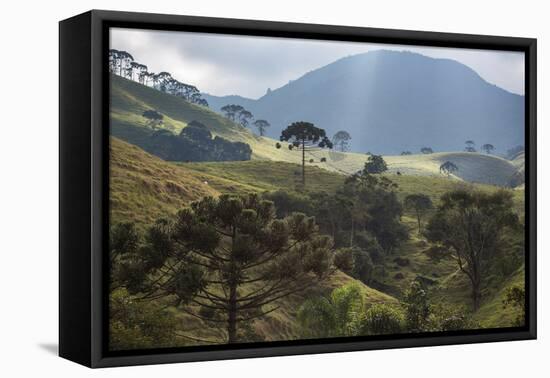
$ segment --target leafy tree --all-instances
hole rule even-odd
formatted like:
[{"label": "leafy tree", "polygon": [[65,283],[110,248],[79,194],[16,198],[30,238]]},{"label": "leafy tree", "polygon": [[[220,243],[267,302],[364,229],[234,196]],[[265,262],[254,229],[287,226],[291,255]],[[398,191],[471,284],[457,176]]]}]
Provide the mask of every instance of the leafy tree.
[{"label": "leafy tree", "polygon": [[444,162],[446,163],[441,164],[439,170],[441,174],[446,174],[448,178],[450,175],[455,173],[458,171],[458,167],[453,163],[449,161]]},{"label": "leafy tree", "polygon": [[354,267],[353,254],[353,248],[340,248],[335,253],[334,262],[334,266],[346,274],[351,275],[352,271]]},{"label": "leafy tree", "polygon": [[412,332],[421,332],[426,329],[430,312],[430,306],[427,294],[425,290],[419,282],[414,280],[409,288],[405,293],[402,303],[405,310],[405,317],[408,330]]},{"label": "leafy tree", "polygon": [[226,335],[226,342],[231,343],[239,341],[239,326],[278,309],[274,302],[291,294],[304,290],[332,273],[332,242],[329,237],[318,234],[314,219],[297,212],[284,219],[276,219],[272,202],[262,200],[256,195],[238,197],[223,195],[216,199],[207,197],[178,212],[175,222],[160,220],[150,228],[146,237],[147,244],[134,255],[136,263],[132,278],[142,284],[127,288],[133,293],[142,292],[145,298],[167,298],[182,311],[211,324],[216,324]]},{"label": "leafy tree", "polygon": [[131,272],[134,265],[133,257],[138,251],[141,241],[139,234],[133,223],[119,223],[112,226],[109,231],[109,252],[111,269],[110,270],[110,293],[128,284],[132,284],[132,279]]},{"label": "leafy tree", "polygon": [[222,107],[221,110],[225,115],[227,118],[234,122],[236,121],[240,113],[244,109],[242,106],[233,104],[229,104]]},{"label": "leafy tree", "polygon": [[427,154],[432,154],[434,152],[432,148],[428,147],[422,147],[420,151],[422,152],[420,153]]},{"label": "leafy tree", "polygon": [[309,299],[303,303],[298,312],[297,317],[298,323],[300,324],[303,337],[314,338],[345,336],[353,336],[358,334],[360,322],[364,309],[364,301],[361,287],[356,283],[352,283],[333,290],[329,298],[323,297]]},{"label": "leafy tree", "polygon": [[388,170],[387,164],[386,163],[381,155],[369,155],[367,162],[365,164],[364,168],[364,172],[368,173],[369,174],[379,174],[384,172]]},{"label": "leafy tree", "polygon": [[161,125],[162,125],[163,121],[163,115],[155,110],[147,110],[142,113],[142,116],[146,118],[149,126],[154,129],[155,129]]},{"label": "leafy tree", "polygon": [[272,192],[267,192],[262,195],[263,198],[274,203],[277,218],[284,218],[296,212],[303,213],[309,215],[314,215],[314,210],[312,200],[306,195],[290,191],[280,189]]},{"label": "leafy tree", "polygon": [[442,303],[430,305],[430,315],[428,321],[428,330],[433,332],[436,331],[453,331],[467,329],[473,329],[478,327],[478,325],[474,323],[464,308]]},{"label": "leafy tree", "polygon": [[300,121],[293,123],[283,130],[280,137],[280,141],[290,142],[289,147],[291,146],[302,149],[302,186],[305,187],[305,167],[306,157],[305,159],[306,152],[310,152],[318,149],[327,148],[332,149],[333,145],[331,141],[327,137],[324,129],[317,128],[312,123]]},{"label": "leafy tree", "polygon": [[132,298],[126,289],[121,288],[114,291],[109,297],[109,346],[111,350],[120,350],[141,349],[165,347],[173,347],[177,341],[177,331],[176,326],[179,322],[174,315],[162,307],[150,301],[138,301]]},{"label": "leafy tree", "polygon": [[433,204],[429,196],[419,193],[417,194],[411,194],[406,196],[405,201],[405,207],[410,209],[414,211],[417,219],[418,227],[418,232],[421,233],[421,218],[429,211],[433,208]]},{"label": "leafy tree", "polygon": [[489,143],[482,145],[482,150],[486,152],[487,154],[491,154],[494,151],[495,147],[491,144],[487,144]]},{"label": "leafy tree", "polygon": [[180,131],[180,136],[184,136],[190,139],[198,142],[204,144],[208,144],[212,139],[212,135],[208,128],[203,124],[195,120],[190,122],[187,126]]},{"label": "leafy tree", "polygon": [[366,232],[375,236],[378,242],[385,252],[389,253],[403,241],[408,238],[408,233],[407,228],[399,222],[403,212],[403,207],[397,196],[395,190],[398,186],[387,178],[367,173],[364,169],[361,173],[350,176],[347,180],[344,189],[343,194],[349,201],[347,206],[349,210],[348,214],[349,222],[351,222],[352,235],[358,231]]},{"label": "leafy tree", "polygon": [[251,119],[253,119],[253,116],[251,112],[245,109],[242,109],[239,113],[239,122],[241,125],[242,126],[246,128],[249,124]]},{"label": "leafy tree", "polygon": [[364,317],[361,321],[360,326],[360,334],[367,335],[399,334],[405,331],[405,321],[403,313],[396,307],[386,304],[374,304],[366,311]]},{"label": "leafy tree", "polygon": [[401,151],[401,156],[412,155],[412,152],[410,151],[403,151],[402,153]]},{"label": "leafy tree", "polygon": [[475,146],[475,142],[472,140],[468,140],[466,141],[465,142],[466,145],[465,150],[467,152],[476,152]]},{"label": "leafy tree", "polygon": [[504,237],[509,231],[515,229],[518,225],[518,217],[513,211],[513,195],[507,191],[500,191],[493,193],[487,193],[459,189],[444,194],[441,198],[441,203],[436,213],[429,223],[425,231],[426,237],[432,242],[448,250],[457,262],[459,268],[468,278],[471,284],[471,295],[475,312],[479,307],[483,280],[494,261]]},{"label": "leafy tree", "polygon": [[265,130],[271,126],[269,122],[265,120],[261,119],[253,121],[253,124],[257,129],[261,137],[265,135]]},{"label": "leafy tree", "polygon": [[369,254],[367,251],[357,247],[351,248],[346,248],[338,249],[335,255],[334,264],[338,269],[352,277],[357,279],[367,284],[370,283],[374,266]]},{"label": "leafy tree", "polygon": [[332,141],[339,151],[344,152],[348,150],[351,139],[352,139],[350,134],[346,131],[342,130],[336,133],[333,137]]},{"label": "leafy tree", "polygon": [[503,301],[504,308],[511,307],[518,309],[519,313],[514,322],[516,326],[520,327],[525,325],[525,290],[523,286],[514,285],[516,286],[509,287],[506,291],[506,295]]}]

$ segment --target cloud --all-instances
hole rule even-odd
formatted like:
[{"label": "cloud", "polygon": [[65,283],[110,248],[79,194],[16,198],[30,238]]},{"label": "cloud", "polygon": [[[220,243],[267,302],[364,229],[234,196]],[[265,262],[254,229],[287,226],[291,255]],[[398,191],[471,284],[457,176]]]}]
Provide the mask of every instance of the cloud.
[{"label": "cloud", "polygon": [[469,66],[487,81],[515,93],[524,94],[524,57],[522,53],[498,51],[423,47],[293,39],[196,33],[113,28],[111,32],[111,47],[130,52],[136,60],[147,65],[152,72],[168,71],[178,80],[196,85],[201,91],[216,95],[238,94],[246,97],[257,98],[263,95],[268,88],[278,88],[312,70],[319,68],[343,57],[378,49],[407,50],[436,58],[444,58],[453,59]]}]

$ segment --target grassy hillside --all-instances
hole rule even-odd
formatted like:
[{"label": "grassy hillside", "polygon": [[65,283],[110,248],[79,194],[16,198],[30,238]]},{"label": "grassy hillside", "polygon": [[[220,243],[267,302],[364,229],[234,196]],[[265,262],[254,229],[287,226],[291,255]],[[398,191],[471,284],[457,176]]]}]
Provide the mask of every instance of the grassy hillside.
[{"label": "grassy hillside", "polygon": [[[223,193],[261,192],[281,189],[294,190],[301,181],[300,152],[274,148],[276,140],[257,136],[206,108],[191,104],[181,99],[118,77],[113,77],[111,117],[111,203],[112,222],[133,221],[141,228],[158,218],[169,216],[188,204],[205,196],[217,196]],[[425,193],[437,204],[442,194],[465,185],[484,191],[498,190],[497,185],[507,185],[511,178],[522,174],[523,162],[521,157],[510,161],[493,156],[474,153],[450,152],[426,155],[384,156],[390,169],[385,175],[398,184],[397,194],[401,201],[410,193]],[[375,286],[378,290],[362,284],[367,302],[395,302],[419,275],[434,282],[430,290],[434,301],[466,305],[470,303],[468,282],[452,260],[434,261],[425,253],[429,246],[417,230],[416,221],[411,214],[405,213],[402,220],[410,230],[412,237],[390,255],[383,258],[384,273]],[[241,141],[249,144],[253,151],[252,161],[235,162],[174,163],[164,161],[116,137],[135,143],[152,132],[141,115],[147,109],[155,109],[164,115],[164,127],[176,133],[193,120],[201,121],[215,134],[232,141]],[[305,292],[291,296],[278,304],[281,308],[253,324],[254,331],[268,340],[292,339],[298,336],[295,320],[296,312],[306,297],[328,293],[333,289],[354,280],[339,271],[331,279]],[[308,155],[307,159],[315,159],[306,166],[307,190],[334,192],[343,182],[347,174],[361,170],[367,158],[366,154],[319,151]],[[484,327],[509,326],[518,314],[513,308],[502,310],[502,301],[506,288],[524,280],[524,269],[519,269],[512,277],[491,282],[483,295],[482,307],[475,315],[475,320]],[[216,331],[196,319],[178,312],[177,317],[185,320],[185,324],[197,330],[193,333],[196,337],[212,338]],[[439,167],[445,161],[452,161],[459,169],[455,176],[448,177],[440,174]],[[523,215],[524,189],[518,188],[514,193],[516,211]],[[409,263],[404,266],[395,262],[397,257],[407,259]],[[323,156],[328,162],[320,163]]]},{"label": "grassy hillside", "polygon": [[[140,144],[140,140],[148,137],[152,132],[141,115],[145,110],[154,109],[164,115],[164,128],[177,133],[190,122],[194,120],[201,122],[209,128],[213,135],[217,135],[231,141],[239,141],[249,144],[253,152],[251,159],[277,161],[297,164],[301,164],[301,153],[296,150],[291,151],[284,145],[279,149],[275,148],[276,140],[270,138],[257,136],[249,130],[234,123],[210,109],[189,103],[182,99],[153,89],[117,76],[112,76],[111,97],[111,134],[134,144]],[[390,173],[398,173],[420,176],[440,176],[439,166],[446,161],[452,161],[460,169],[453,177],[458,180],[507,186],[518,169],[513,162],[491,155],[486,155],[475,153],[447,152],[427,155],[384,156],[389,168]],[[368,156],[360,153],[345,153],[329,150],[323,150],[307,154],[306,160],[314,159],[314,163],[307,164],[330,171],[347,174],[353,173],[363,168]],[[320,162],[323,157],[327,162]]]},{"label": "grassy hillside", "polygon": [[110,202],[112,222],[131,221],[141,224],[151,224],[155,219],[172,214],[185,205],[204,196],[218,196],[219,192],[198,179],[187,169],[164,161],[145,152],[139,148],[111,136],[110,143],[111,158],[110,163]]}]

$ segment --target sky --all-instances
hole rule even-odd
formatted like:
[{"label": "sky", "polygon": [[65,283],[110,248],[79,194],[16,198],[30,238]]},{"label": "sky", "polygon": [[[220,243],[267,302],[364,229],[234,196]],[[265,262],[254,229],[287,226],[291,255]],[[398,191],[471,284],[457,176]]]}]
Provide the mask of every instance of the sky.
[{"label": "sky", "polygon": [[275,89],[280,87],[312,70],[319,68],[347,56],[383,49],[414,52],[431,57],[453,59],[470,67],[488,82],[496,85],[510,92],[524,95],[524,53],[518,52],[413,46],[348,42],[308,40],[195,33],[113,28],[110,34],[110,48],[128,51],[137,62],[147,65],[150,71],[157,72],[168,71],[176,80],[194,85],[202,92],[218,96],[235,95],[256,99],[264,95],[268,88]]}]

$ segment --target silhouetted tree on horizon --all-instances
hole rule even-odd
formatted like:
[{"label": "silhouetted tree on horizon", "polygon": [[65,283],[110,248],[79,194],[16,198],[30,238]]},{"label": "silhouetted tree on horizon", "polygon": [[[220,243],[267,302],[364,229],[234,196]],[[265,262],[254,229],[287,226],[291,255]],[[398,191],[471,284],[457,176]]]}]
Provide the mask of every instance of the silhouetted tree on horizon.
[{"label": "silhouetted tree on horizon", "polygon": [[293,123],[283,130],[280,137],[280,141],[290,142],[289,147],[291,151],[294,147],[302,149],[302,185],[305,189],[305,174],[306,152],[324,148],[333,149],[333,144],[327,136],[325,130],[315,127],[312,123],[301,121]]},{"label": "silhouetted tree on horizon", "polygon": [[333,137],[332,141],[335,147],[336,146],[340,151],[340,152],[344,152],[348,150],[349,149],[349,145],[352,138],[348,131],[341,130],[336,133]]}]

